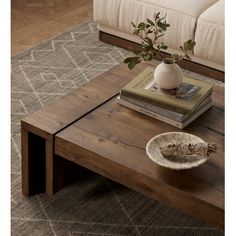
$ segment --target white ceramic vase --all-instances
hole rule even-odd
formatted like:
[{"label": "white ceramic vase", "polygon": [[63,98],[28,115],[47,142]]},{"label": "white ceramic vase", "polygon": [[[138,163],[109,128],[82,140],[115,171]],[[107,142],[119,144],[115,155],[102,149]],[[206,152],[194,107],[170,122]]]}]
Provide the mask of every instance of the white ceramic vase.
[{"label": "white ceramic vase", "polygon": [[162,88],[163,89],[173,89],[178,87],[182,81],[183,77],[183,73],[180,67],[176,64],[167,64],[163,62],[157,66],[154,72],[154,79],[158,87]]}]

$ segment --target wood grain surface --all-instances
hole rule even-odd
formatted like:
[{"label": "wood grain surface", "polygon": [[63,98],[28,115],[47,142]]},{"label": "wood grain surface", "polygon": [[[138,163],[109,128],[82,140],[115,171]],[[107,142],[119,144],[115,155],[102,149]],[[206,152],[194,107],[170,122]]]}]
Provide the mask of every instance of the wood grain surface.
[{"label": "wood grain surface", "polygon": [[[80,119],[57,134],[55,140],[55,153],[65,158],[125,185],[155,199],[161,200],[188,213],[205,220],[219,227],[223,227],[224,217],[224,112],[222,109],[222,102],[218,97],[222,96],[224,88],[216,87],[217,92],[214,93],[215,106],[183,130],[198,136],[210,143],[216,143],[218,148],[217,153],[212,155],[207,163],[197,168],[184,171],[175,171],[163,168],[152,162],[147,156],[145,152],[146,143],[154,136],[166,132],[179,131],[179,129],[157,120],[153,119],[116,103],[115,98],[110,100]],[[121,78],[131,78],[125,69],[120,71]],[[139,71],[146,66],[142,63],[138,68]],[[106,87],[109,91],[111,87],[108,82]],[[110,70],[112,80],[116,79]]]},{"label": "wood grain surface", "polygon": [[143,65],[134,71],[130,71],[124,64],[121,64],[116,66],[109,71],[99,76],[95,79],[83,85],[79,88],[68,94],[60,98],[23,119],[21,122],[21,126],[26,129],[46,139],[52,140],[52,135],[55,134],[78,119],[90,112],[114,96],[119,93],[120,89],[135,76],[142,71],[145,65]]},{"label": "wood grain surface", "polygon": [[[166,132],[179,131],[178,129],[161,122],[137,113],[127,108],[119,106],[114,99],[62,131],[56,135],[55,144],[55,150],[56,154],[64,157],[92,170],[156,199],[161,200],[173,206],[186,211],[192,214],[208,221],[222,227],[223,223],[224,199],[224,136],[208,128],[207,117],[204,121],[204,126],[197,122],[193,122],[185,131],[196,135],[211,143],[217,143],[218,149],[217,153],[213,155],[207,163],[197,168],[186,171],[174,171],[160,167],[151,161],[147,156],[145,152],[145,146],[149,139],[158,134]],[[205,216],[206,210],[210,214],[210,218]],[[214,112],[210,115],[215,116]]]},{"label": "wood grain surface", "polygon": [[[145,150],[146,143],[154,136],[161,133],[181,130],[165,123],[139,113],[116,103],[116,98],[121,88],[149,65],[154,65],[154,63],[141,63],[132,72],[123,64],[116,66],[95,79],[69,94],[64,96],[29,116],[22,121],[23,160],[22,165],[26,190],[28,185],[34,190],[32,184],[38,184],[38,178],[43,179],[43,175],[37,171],[37,176],[32,173],[37,163],[32,162],[33,154],[29,145],[37,140],[36,152],[42,145],[45,149],[45,155],[38,163],[46,163],[46,167],[41,167],[42,173],[46,173],[44,187],[48,193],[53,194],[66,184],[66,170],[67,160],[87,168],[144,194],[154,199],[162,201],[168,204],[218,227],[224,228],[224,99],[224,87],[214,86],[213,99],[216,105],[184,129],[184,132],[188,132],[198,136],[208,142],[217,144],[217,152],[203,165],[190,170],[180,171],[175,171],[163,168],[152,162],[147,156]],[[32,174],[34,180],[30,185],[29,180]],[[33,133],[33,140],[29,138],[29,133]],[[37,189],[32,193],[37,193],[41,188]]]},{"label": "wood grain surface", "polygon": [[[107,101],[117,94],[120,90],[130,79],[129,77],[122,77],[121,70],[125,75],[130,71],[123,65],[117,65],[110,71],[106,72],[100,76],[70,93],[62,97],[21,120],[22,138],[22,193],[28,196],[43,192],[45,188],[48,194],[53,194],[63,187],[66,181],[65,178],[59,178],[58,173],[62,174],[63,167],[60,160],[54,156],[53,150],[54,144],[54,135],[77,120],[81,118]],[[37,157],[39,163],[45,163],[45,166],[40,165],[41,171],[35,171],[36,166],[34,159],[35,154]],[[136,71],[129,74],[134,76],[143,69],[141,68]],[[46,173],[46,179],[40,187],[43,177],[45,180],[45,176],[40,173]],[[38,150],[41,145],[44,147],[43,153]],[[33,137],[38,137],[34,143],[34,141],[29,134],[33,134]],[[33,152],[31,147],[35,142],[34,150]],[[106,89],[108,84],[111,86],[110,89]]]}]

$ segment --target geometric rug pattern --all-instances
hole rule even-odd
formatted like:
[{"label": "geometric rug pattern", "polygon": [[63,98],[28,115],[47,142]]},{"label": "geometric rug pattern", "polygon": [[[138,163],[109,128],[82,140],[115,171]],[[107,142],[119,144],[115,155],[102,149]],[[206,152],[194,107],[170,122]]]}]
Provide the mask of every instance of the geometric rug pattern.
[{"label": "geometric rug pattern", "polygon": [[[162,203],[149,199],[138,193],[105,178],[82,168],[79,180],[63,189],[55,195],[40,194],[29,198],[21,195],[21,155],[20,132],[20,120],[41,107],[87,82],[116,65],[122,62],[124,58],[131,54],[129,51],[103,43],[98,40],[98,30],[95,22],[85,22],[79,26],[45,41],[17,55],[12,58],[11,99],[11,187],[11,226],[12,236],[21,236],[25,235],[36,236],[72,236],[87,235],[91,236],[102,235],[155,235],[172,236],[189,235],[203,236],[208,235],[216,236],[224,234],[221,230],[207,225],[203,222],[169,207]],[[191,72],[185,71],[185,73],[190,73],[197,78],[203,77]]]}]

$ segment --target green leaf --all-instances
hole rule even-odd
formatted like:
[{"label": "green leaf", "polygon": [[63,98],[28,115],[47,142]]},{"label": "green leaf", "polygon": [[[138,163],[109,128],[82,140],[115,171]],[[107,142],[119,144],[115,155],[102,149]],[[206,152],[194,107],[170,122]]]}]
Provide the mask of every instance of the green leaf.
[{"label": "green leaf", "polygon": [[155,14],[154,17],[155,21],[159,18],[160,12],[159,12]]},{"label": "green leaf", "polygon": [[187,40],[185,43],[184,41],[184,48],[183,46],[184,50],[184,51],[188,51],[189,49],[189,45]]},{"label": "green leaf", "polygon": [[129,62],[128,67],[130,70],[134,68],[136,66],[134,64],[130,63]]},{"label": "green leaf", "polygon": [[165,19],[167,15],[167,12],[163,17],[158,20],[161,21]]},{"label": "green leaf", "polygon": [[158,27],[162,29],[162,31],[166,31],[167,28],[165,24],[160,21],[158,21],[157,24]]},{"label": "green leaf", "polygon": [[186,53],[192,52],[194,47],[196,44],[193,40],[189,39],[191,40],[186,41],[184,44],[184,45],[183,49],[180,49]]},{"label": "green leaf", "polygon": [[129,57],[127,58],[122,62],[127,63],[128,63],[133,60],[133,57]]},{"label": "green leaf", "polygon": [[137,64],[140,62],[141,62],[142,58],[141,60],[140,56],[135,56],[137,57],[131,57],[130,61],[128,63],[128,67],[129,69],[133,69],[136,65]]},{"label": "green leaf", "polygon": [[142,22],[138,24],[138,28],[140,29],[144,29],[145,28],[145,24],[146,23]]},{"label": "green leaf", "polygon": [[136,26],[134,22],[131,22],[131,24],[135,29],[136,27]]},{"label": "green leaf", "polygon": [[149,61],[153,59],[153,56],[151,52],[147,51],[148,52],[143,52],[141,53],[141,57],[142,57],[144,61]]},{"label": "green leaf", "polygon": [[190,46],[190,50],[193,50],[194,46],[195,48],[196,42],[194,41],[192,41]]},{"label": "green leaf", "polygon": [[164,32],[163,34],[157,36],[157,38],[159,38],[163,36],[164,36]]},{"label": "green leaf", "polygon": [[131,61],[128,65],[128,67],[131,71],[138,63],[138,61],[135,60]]},{"label": "green leaf", "polygon": [[147,34],[153,33],[153,31],[152,30],[148,30]]},{"label": "green leaf", "polygon": [[164,50],[167,50],[168,48],[168,46],[164,45],[163,44],[160,48]]},{"label": "green leaf", "polygon": [[192,40],[189,40],[185,42],[184,45],[184,50],[187,51],[191,50],[191,48]]},{"label": "green leaf", "polygon": [[161,49],[167,49],[169,47],[162,42],[160,46]]},{"label": "green leaf", "polygon": [[146,37],[144,38],[150,46],[151,44],[152,46],[152,40],[150,38]]},{"label": "green leaf", "polygon": [[155,25],[153,21],[147,18],[147,21],[150,25],[154,26]]}]

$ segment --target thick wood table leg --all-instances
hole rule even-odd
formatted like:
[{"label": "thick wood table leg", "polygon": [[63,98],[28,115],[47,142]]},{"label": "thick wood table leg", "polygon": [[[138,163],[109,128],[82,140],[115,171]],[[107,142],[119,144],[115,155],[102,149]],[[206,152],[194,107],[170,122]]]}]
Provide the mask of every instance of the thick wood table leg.
[{"label": "thick wood table leg", "polygon": [[89,171],[88,170],[86,171],[80,166],[75,163],[70,161],[55,154],[53,154],[53,146],[51,142],[47,140],[46,143],[46,192],[51,195],[55,194],[67,185],[74,182],[75,181],[79,180],[81,178],[81,174],[85,174]]},{"label": "thick wood table leg", "polygon": [[58,156],[53,154],[53,142],[45,139],[25,129],[22,129],[21,136],[22,142],[22,193],[27,196],[31,196],[40,193],[46,192],[51,195],[56,193],[66,185],[66,166],[68,161]]},{"label": "thick wood table leg", "polygon": [[52,142],[47,140],[46,143],[46,192],[51,195],[55,194],[57,192],[65,186],[67,182],[66,177],[66,170],[67,160],[64,159],[56,155],[54,155],[53,150],[53,144]]},{"label": "thick wood table leg", "polygon": [[53,154],[53,142],[45,139],[28,131],[29,130],[22,129],[21,138],[22,136],[22,193],[27,196],[31,196],[40,193],[46,192],[51,195],[56,193],[66,185],[66,166],[68,161],[58,156]]},{"label": "thick wood table leg", "polygon": [[27,196],[30,196],[38,193],[45,192],[45,139],[42,138],[28,131],[29,130],[22,129],[21,135],[22,143],[22,193]]}]

